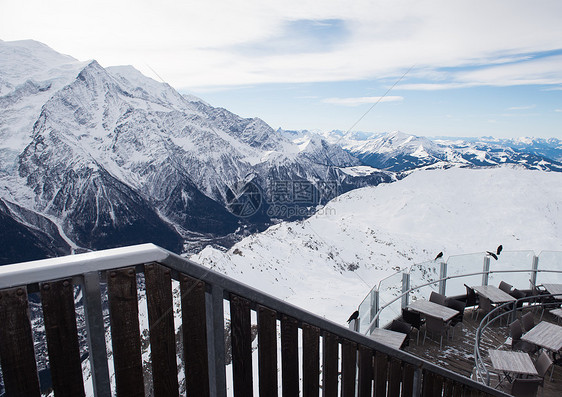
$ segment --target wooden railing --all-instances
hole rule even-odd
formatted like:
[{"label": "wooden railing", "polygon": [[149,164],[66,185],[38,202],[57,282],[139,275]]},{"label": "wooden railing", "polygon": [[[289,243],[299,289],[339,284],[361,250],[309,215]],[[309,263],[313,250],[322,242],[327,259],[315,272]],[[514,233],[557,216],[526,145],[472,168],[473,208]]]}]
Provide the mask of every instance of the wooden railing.
[{"label": "wooden railing", "polygon": [[[500,392],[406,353],[392,348],[180,257],[151,244],[136,246],[0,267],[0,362],[6,396],[40,396],[42,392],[38,374],[38,362],[42,362],[38,339],[43,322],[52,390],[56,396],[84,396],[86,392],[82,358],[88,356],[94,396],[178,396],[252,396],[300,396],[439,396],[506,395]],[[30,318],[30,300],[37,306],[36,294],[40,296],[41,322]],[[139,310],[145,300],[148,314],[148,329],[141,329]],[[77,311],[82,304],[84,308],[85,325],[81,327]],[[141,354],[150,349],[149,370]],[[180,297],[174,296],[173,285],[179,285]],[[173,322],[181,320],[181,333]],[[85,332],[88,344],[79,342]],[[104,313],[109,316],[109,324],[104,323]],[[111,345],[106,347],[106,333]]]}]

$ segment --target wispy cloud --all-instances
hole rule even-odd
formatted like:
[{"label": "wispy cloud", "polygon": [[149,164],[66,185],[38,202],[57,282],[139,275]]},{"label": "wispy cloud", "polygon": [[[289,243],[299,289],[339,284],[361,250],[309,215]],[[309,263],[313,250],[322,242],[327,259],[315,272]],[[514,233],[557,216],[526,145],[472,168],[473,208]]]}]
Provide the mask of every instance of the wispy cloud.
[{"label": "wispy cloud", "polygon": [[377,96],[375,97],[336,98],[338,97],[324,99],[322,102],[325,103],[344,106],[358,106],[366,104],[372,104],[380,102],[391,102],[402,101],[404,98],[401,96],[385,96],[383,97]]},{"label": "wispy cloud", "polygon": [[528,110],[533,109],[537,106],[534,104],[533,105],[521,106],[519,106],[509,107],[508,110],[518,111],[519,110]]},{"label": "wispy cloud", "polygon": [[[433,0],[429,2],[385,2],[385,6],[371,0],[356,0],[351,7],[347,0],[333,0],[322,2],[303,0],[230,2],[226,0],[208,0],[204,2],[180,2],[164,1],[155,8],[151,3],[128,0],[100,0],[100,5],[91,9],[90,3],[80,3],[70,8],[65,0],[27,0],[24,7],[17,0],[4,0],[0,27],[0,36],[4,41],[34,37],[57,50],[84,59],[96,58],[104,65],[132,64],[143,71],[148,63],[176,87],[194,87],[299,82],[325,82],[396,77],[413,64],[430,72],[446,68],[452,71],[452,80],[436,81],[437,86],[420,85],[408,87],[418,89],[444,89],[480,84],[556,84],[562,82],[562,60],[553,58],[541,63],[534,59],[527,59],[530,54],[560,49],[562,33],[562,1],[544,0],[539,7],[525,0],[483,0],[452,2],[448,0]],[[463,68],[496,65],[499,69],[468,71]],[[506,69],[507,63],[521,66]]]}]

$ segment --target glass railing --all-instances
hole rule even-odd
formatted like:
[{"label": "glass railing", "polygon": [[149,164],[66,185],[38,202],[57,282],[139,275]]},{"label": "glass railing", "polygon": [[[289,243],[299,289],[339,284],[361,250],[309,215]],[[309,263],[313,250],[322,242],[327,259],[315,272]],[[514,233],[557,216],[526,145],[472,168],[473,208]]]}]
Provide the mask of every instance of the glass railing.
[{"label": "glass railing", "polygon": [[[489,253],[475,253],[463,255],[451,256],[446,262],[430,261],[412,265],[408,270],[390,276],[380,281],[360,305],[360,332],[367,333],[374,318],[379,327],[385,327],[394,319],[400,316],[402,308],[410,302],[420,298],[428,298],[431,291],[444,292],[446,296],[458,296],[466,294],[465,284],[471,287],[478,285],[491,285],[498,286],[501,280],[520,290],[529,290],[534,279],[537,286],[546,283],[562,283],[562,252],[556,251],[544,251],[537,257],[533,251],[503,251],[500,255],[496,255],[497,259]],[[405,278],[410,281],[404,283]]]},{"label": "glass railing", "polygon": [[379,300],[378,302],[380,307],[388,305],[387,309],[379,318],[379,322],[383,324],[388,324],[395,318],[401,315],[401,300],[394,300],[402,294],[402,282],[403,276],[401,271],[387,277],[380,281],[378,286]]},{"label": "glass railing", "polygon": [[[466,289],[465,284],[469,286],[478,285],[482,284],[482,274],[475,274],[471,276],[465,276],[468,274],[482,272],[485,255],[481,253],[472,253],[474,254],[458,255],[449,257],[447,261],[447,276],[452,278],[445,280],[445,295],[450,296],[457,296],[466,294]],[[463,277],[454,277],[464,275]]]},{"label": "glass railing", "polygon": [[410,267],[409,272],[410,287],[425,285],[423,287],[413,290],[409,293],[409,301],[413,301],[418,299],[421,297],[426,297],[430,295],[431,291],[439,292],[439,285],[438,283],[440,278],[440,262],[433,261],[429,261],[418,264],[415,264]]},{"label": "glass railing", "polygon": [[[562,269],[562,252],[556,251],[542,251],[538,257],[539,270],[552,269]],[[537,279],[536,283],[539,285],[546,283],[562,283],[562,274],[558,273],[548,272],[543,272],[541,271],[537,273]]]},{"label": "glass railing", "polygon": [[[533,262],[535,255],[533,251],[512,251],[510,252],[503,252],[499,255],[497,260],[493,258],[490,259],[490,272],[488,284],[498,286],[501,280],[512,285],[518,289],[529,289],[533,266]],[[523,269],[528,269],[528,272],[522,272]]]}]

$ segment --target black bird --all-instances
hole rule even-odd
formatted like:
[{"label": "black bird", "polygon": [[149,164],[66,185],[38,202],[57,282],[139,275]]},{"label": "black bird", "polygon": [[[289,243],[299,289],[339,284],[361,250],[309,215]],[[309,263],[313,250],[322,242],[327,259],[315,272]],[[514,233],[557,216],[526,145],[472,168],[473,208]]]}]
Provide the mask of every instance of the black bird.
[{"label": "black bird", "polygon": [[434,261],[436,261],[438,259],[443,257],[443,252],[439,252],[439,254],[435,257]]},{"label": "black bird", "polygon": [[488,251],[486,251],[487,254],[491,256],[496,260],[498,260],[498,258],[496,254],[492,252]]},{"label": "black bird", "polygon": [[359,316],[359,312],[357,309],[356,311],[352,313],[352,314],[347,321],[347,323],[349,323],[353,320],[356,320]]},{"label": "black bird", "polygon": [[501,252],[503,248],[502,244],[501,246],[500,244],[497,248],[496,254],[499,255],[500,255]]}]

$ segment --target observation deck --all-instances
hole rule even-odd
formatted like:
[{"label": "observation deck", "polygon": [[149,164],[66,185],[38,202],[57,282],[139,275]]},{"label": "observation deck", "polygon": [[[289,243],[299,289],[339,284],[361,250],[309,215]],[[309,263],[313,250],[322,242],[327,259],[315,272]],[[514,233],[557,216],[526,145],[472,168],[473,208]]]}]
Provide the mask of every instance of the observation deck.
[{"label": "observation deck", "polygon": [[502,396],[507,394],[405,351],[393,348],[215,272],[151,244],[134,246],[11,265],[0,266],[0,395],[33,397],[42,395],[67,396],[171,396],[184,395],[207,396],[275,396],[379,396],[472,396],[481,395]]},{"label": "observation deck", "polygon": [[[510,392],[514,385],[506,381],[505,373],[512,382],[515,378],[532,378],[537,376],[516,374],[495,368],[490,356],[495,355],[494,351],[509,351],[507,358],[522,350],[528,355],[534,366],[543,352],[552,360],[540,390],[545,396],[560,396],[559,386],[562,381],[562,371],[560,358],[562,343],[561,310],[555,310],[562,305],[562,252],[545,251],[537,255],[531,251],[508,251],[494,256],[489,253],[481,253],[453,256],[444,261],[431,261],[414,265],[405,271],[398,272],[380,281],[370,292],[359,307],[359,315],[355,328],[362,334],[371,335],[376,328],[392,328],[394,320],[407,322],[409,313],[422,306],[414,302],[442,299],[441,305],[448,307],[458,306],[450,301],[461,302],[462,321],[455,325],[443,321],[443,327],[450,327],[450,333],[444,338],[427,338],[425,344],[421,342],[426,332],[426,326],[421,326],[419,330],[411,329],[414,337],[403,350],[497,389]],[[539,344],[531,346],[514,342],[510,336],[526,338],[526,334],[532,335],[532,328],[540,323],[541,327],[549,330],[550,334],[541,334],[541,338],[552,339],[549,344],[536,339],[528,338]],[[516,335],[512,323],[522,321],[524,316],[533,323],[522,328],[521,336]],[[417,344],[418,331],[422,337]],[[422,313],[418,316],[423,319],[426,315]],[[537,368],[531,367],[530,372]]]}]

